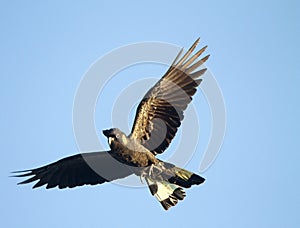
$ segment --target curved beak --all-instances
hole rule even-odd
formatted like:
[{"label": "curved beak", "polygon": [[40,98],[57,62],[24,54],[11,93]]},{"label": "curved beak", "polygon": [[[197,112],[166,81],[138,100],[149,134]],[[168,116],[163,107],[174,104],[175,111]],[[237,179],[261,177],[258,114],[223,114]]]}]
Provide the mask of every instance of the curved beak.
[{"label": "curved beak", "polygon": [[108,130],[103,130],[103,134],[107,137],[111,136],[110,135],[110,132],[112,131]]}]

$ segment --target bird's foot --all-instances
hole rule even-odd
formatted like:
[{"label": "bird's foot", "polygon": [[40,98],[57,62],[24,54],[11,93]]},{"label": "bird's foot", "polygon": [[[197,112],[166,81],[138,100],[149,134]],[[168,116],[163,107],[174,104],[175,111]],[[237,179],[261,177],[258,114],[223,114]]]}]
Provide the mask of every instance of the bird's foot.
[{"label": "bird's foot", "polygon": [[140,180],[142,184],[144,184],[143,179],[148,176],[149,176],[148,172],[149,173],[147,168],[146,168],[144,169],[143,169],[140,175]]},{"label": "bird's foot", "polygon": [[162,168],[157,165],[151,164],[150,166],[146,168],[141,172],[140,177],[141,183],[143,183],[143,178],[148,177],[150,177],[152,179],[157,179],[155,180],[161,179],[160,175],[162,172],[163,171]]},{"label": "bird's foot", "polygon": [[159,177],[162,172],[161,166],[160,168],[158,165],[156,165],[152,164],[149,168],[148,175],[153,179],[157,179]]}]

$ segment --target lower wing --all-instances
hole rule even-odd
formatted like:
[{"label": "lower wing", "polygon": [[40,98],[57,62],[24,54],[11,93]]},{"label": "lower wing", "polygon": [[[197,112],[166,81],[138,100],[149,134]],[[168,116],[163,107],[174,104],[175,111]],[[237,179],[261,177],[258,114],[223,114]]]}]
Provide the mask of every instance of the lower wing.
[{"label": "lower wing", "polygon": [[95,185],[121,178],[127,177],[133,173],[127,165],[121,163],[111,156],[110,152],[95,152],[79,154],[64,158],[58,161],[39,168],[22,171],[13,172],[18,174],[13,177],[27,177],[29,178],[17,184],[26,184],[35,181],[39,181],[32,187],[34,188],[46,185],[46,188],[53,188],[57,186],[61,189],[67,187],[71,188],[84,185]]}]

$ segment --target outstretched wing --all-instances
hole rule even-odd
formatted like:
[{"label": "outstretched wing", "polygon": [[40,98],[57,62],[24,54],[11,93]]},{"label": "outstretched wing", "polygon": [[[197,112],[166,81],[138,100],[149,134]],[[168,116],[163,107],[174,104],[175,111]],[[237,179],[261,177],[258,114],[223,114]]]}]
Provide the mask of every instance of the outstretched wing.
[{"label": "outstretched wing", "polygon": [[67,187],[71,188],[84,185],[91,185],[100,184],[131,175],[132,171],[125,165],[119,162],[111,156],[110,152],[96,152],[79,154],[64,158],[58,161],[39,168],[28,170],[14,172],[17,173],[24,173],[13,176],[16,177],[28,177],[30,178],[18,184],[25,184],[39,180],[33,187],[34,188],[46,185],[46,188],[53,188],[57,186],[62,189]]},{"label": "outstretched wing", "polygon": [[202,80],[198,78],[205,73],[206,68],[200,69],[198,68],[210,57],[208,55],[199,60],[196,59],[204,52],[207,46],[204,47],[192,56],[193,51],[199,42],[198,38],[188,51],[180,58],[183,50],[181,50],[168,70],[165,74],[146,94],[138,106],[134,123],[131,134],[131,137],[137,140],[154,154],[162,153],[168,147],[175,135],[184,117],[183,113],[187,106],[191,101],[197,87]]}]

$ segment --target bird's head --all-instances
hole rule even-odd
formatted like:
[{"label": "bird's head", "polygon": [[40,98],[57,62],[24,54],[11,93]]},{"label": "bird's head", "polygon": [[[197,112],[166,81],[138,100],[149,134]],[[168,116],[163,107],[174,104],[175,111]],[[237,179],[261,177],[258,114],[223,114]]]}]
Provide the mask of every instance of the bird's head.
[{"label": "bird's head", "polygon": [[125,134],[117,128],[111,128],[113,129],[103,130],[103,134],[108,138],[108,142],[110,146],[113,142],[119,142],[123,144],[126,144],[126,138],[127,138]]}]

